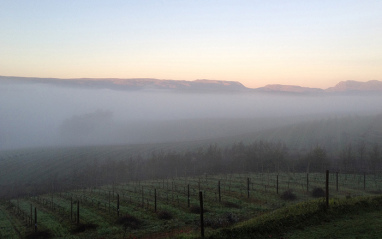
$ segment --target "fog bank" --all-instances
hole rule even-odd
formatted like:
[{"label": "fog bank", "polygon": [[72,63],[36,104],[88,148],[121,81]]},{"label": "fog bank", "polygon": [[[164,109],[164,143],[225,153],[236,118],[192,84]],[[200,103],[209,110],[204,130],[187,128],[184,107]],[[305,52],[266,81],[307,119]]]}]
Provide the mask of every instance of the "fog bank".
[{"label": "fog bank", "polygon": [[346,114],[374,114],[382,112],[382,96],[376,95],[326,95],[316,96],[264,94],[258,93],[205,93],[201,94],[193,93],[177,93],[169,91],[119,91],[104,89],[65,88],[40,84],[0,84],[0,149],[66,145],[121,144],[163,142],[195,140],[227,136],[249,132],[286,124],[300,120]]}]

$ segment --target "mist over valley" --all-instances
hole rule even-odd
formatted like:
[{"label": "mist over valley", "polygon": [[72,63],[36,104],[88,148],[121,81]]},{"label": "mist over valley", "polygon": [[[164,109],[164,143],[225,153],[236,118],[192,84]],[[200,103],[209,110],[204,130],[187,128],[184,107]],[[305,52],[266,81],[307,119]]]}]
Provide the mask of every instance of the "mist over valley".
[{"label": "mist over valley", "polygon": [[81,239],[86,238],[130,239],[211,238],[381,238],[382,208],[382,1],[225,1],[0,1],[0,238],[50,239],[59,238]]},{"label": "mist over valley", "polygon": [[382,111],[382,95],[377,93],[323,94],[310,94],[276,93],[236,90],[229,88],[211,90],[216,82],[208,82],[209,91],[184,91],[165,89],[120,90],[79,85],[47,84],[43,81],[37,82],[27,80],[23,82],[2,80],[0,84],[0,149],[9,149],[54,146],[70,146],[160,143],[192,141],[222,138],[256,132],[306,121],[325,119],[354,115],[379,115]]}]

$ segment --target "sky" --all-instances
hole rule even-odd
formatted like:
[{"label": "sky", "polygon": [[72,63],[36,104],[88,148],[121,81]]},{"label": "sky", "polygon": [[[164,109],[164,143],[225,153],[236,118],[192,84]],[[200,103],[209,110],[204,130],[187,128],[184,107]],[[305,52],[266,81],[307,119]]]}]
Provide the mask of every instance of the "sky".
[{"label": "sky", "polygon": [[0,0],[0,75],[9,76],[72,78],[150,78],[180,80],[208,79],[213,80],[238,81],[251,89],[269,84],[299,85],[308,87],[327,88],[345,80],[369,81],[382,79],[382,0],[326,0],[316,1],[294,0],[239,0],[235,1],[217,0],[177,0],[102,1],[94,0]]}]

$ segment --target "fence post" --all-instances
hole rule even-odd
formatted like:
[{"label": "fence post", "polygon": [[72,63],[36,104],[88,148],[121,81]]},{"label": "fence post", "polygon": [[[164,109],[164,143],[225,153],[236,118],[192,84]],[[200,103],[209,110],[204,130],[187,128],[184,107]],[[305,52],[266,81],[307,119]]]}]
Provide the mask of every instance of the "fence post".
[{"label": "fence post", "polygon": [[336,172],[336,190],[338,193],[338,172]]},{"label": "fence post", "polygon": [[200,216],[201,232],[201,237],[204,238],[204,220],[203,215],[204,211],[203,206],[203,196],[202,191],[199,191],[200,208]]},{"label": "fence post", "polygon": [[33,215],[32,204],[30,204],[30,225],[33,225]]},{"label": "fence post", "polygon": [[188,198],[187,196],[188,200],[188,209],[190,206],[190,186],[188,183]]},{"label": "fence post", "polygon": [[276,182],[276,191],[278,195],[279,193],[279,176],[277,173]]},{"label": "fence post", "polygon": [[79,218],[80,213],[79,210],[79,205],[80,201],[78,199],[77,201],[77,223],[76,221],[77,225],[78,225],[80,221]]},{"label": "fence post", "polygon": [[364,171],[364,190],[366,190],[366,173]]},{"label": "fence post", "polygon": [[250,196],[250,178],[247,178],[247,198],[251,197]]},{"label": "fence post", "polygon": [[117,216],[119,219],[120,211],[120,197],[118,192],[117,194]]},{"label": "fence post", "polygon": [[157,196],[156,187],[154,190],[154,205],[155,203],[154,207],[154,211],[157,212]]},{"label": "fence post", "polygon": [[110,212],[110,202],[111,198],[110,200],[111,194],[110,190],[109,193],[108,202],[109,214]]},{"label": "fence post", "polygon": [[71,198],[71,214],[70,215],[71,223],[73,222],[73,218],[72,220],[73,216],[73,207],[72,196]]},{"label": "fence post", "polygon": [[309,191],[309,174],[308,172],[306,176],[307,184],[307,194]]},{"label": "fence post", "polygon": [[329,170],[326,170],[326,207],[329,208]]},{"label": "fence post", "polygon": [[142,208],[144,208],[144,189],[142,185]]},{"label": "fence post", "polygon": [[34,214],[35,218],[34,216],[34,229],[36,233],[37,231],[37,210],[35,206],[35,208],[34,212],[35,210]]},{"label": "fence post", "polygon": [[219,202],[221,202],[221,193],[220,180],[218,182],[218,192],[219,198]]}]

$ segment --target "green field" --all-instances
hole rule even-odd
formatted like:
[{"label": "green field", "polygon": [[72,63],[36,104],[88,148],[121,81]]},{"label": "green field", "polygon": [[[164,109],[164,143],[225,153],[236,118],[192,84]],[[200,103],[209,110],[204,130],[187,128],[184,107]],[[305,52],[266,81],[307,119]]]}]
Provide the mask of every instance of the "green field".
[{"label": "green field", "polygon": [[[289,238],[326,237],[337,227],[351,227],[352,223],[367,221],[369,226],[375,225],[373,212],[362,209],[350,212],[351,221],[335,211],[329,221],[326,214],[320,214],[324,221],[318,225],[314,223],[298,223],[299,227],[289,226],[280,231],[271,228],[265,229],[260,224],[252,225],[251,221],[264,220],[280,214],[280,210],[295,210],[298,205],[312,205],[314,213],[321,213],[323,199],[314,198],[311,193],[317,188],[325,189],[325,178],[324,169],[332,169],[329,178],[329,192],[332,208],[348,203],[361,197],[374,197],[382,192],[382,162],[379,144],[381,137],[380,115],[360,117],[356,116],[314,121],[266,130],[242,136],[202,141],[154,144],[22,149],[0,151],[0,238],[147,238],[200,237],[199,192],[203,193],[206,237],[229,237],[231,230],[245,237],[246,230],[236,229],[246,225],[264,232],[263,236],[270,232]],[[308,206],[306,211],[297,210],[296,221],[310,213]],[[293,201],[280,198],[286,192],[290,192],[296,197]],[[353,229],[354,236],[365,232],[372,238],[375,234]],[[35,208],[37,212],[37,234],[34,227]],[[363,142],[365,146],[364,155],[360,155],[359,150]],[[274,223],[281,223],[284,217],[275,217]],[[351,234],[337,234],[343,237],[350,236]],[[351,163],[352,168],[348,167],[346,159]],[[76,217],[78,205],[80,217]],[[317,156],[314,152],[325,152]],[[372,208],[380,209],[372,203]]]},{"label": "green field", "polygon": [[[203,192],[203,199],[205,211],[204,216],[206,235],[212,235],[220,230],[236,224],[298,203],[316,200],[311,194],[314,189],[318,187],[325,189],[325,174],[319,173],[310,174],[294,173],[249,173],[241,174],[204,175],[197,177],[186,177],[141,181],[90,188],[81,188],[69,191],[52,193],[2,201],[0,205],[1,234],[3,238],[17,238],[29,235],[34,232],[34,208],[37,208],[37,227],[39,232],[44,232],[54,238],[149,238],[181,236],[198,236],[200,231],[199,198],[199,191]],[[338,174],[338,184],[336,173],[331,173],[329,179],[330,199],[335,200],[365,196],[372,196],[382,191],[382,177],[378,175],[348,174]],[[283,200],[280,196],[289,189],[296,196],[296,200]],[[79,201],[79,224],[77,224],[77,205]],[[119,199],[119,213],[118,209],[118,197]]]},{"label": "green field", "polygon": [[328,208],[323,204],[321,200],[314,200],[300,203],[274,211],[238,224],[232,227],[222,229],[208,236],[208,238],[380,238],[381,232],[380,224],[382,208],[382,196],[372,196],[370,197],[362,197],[342,199],[330,199]]}]

